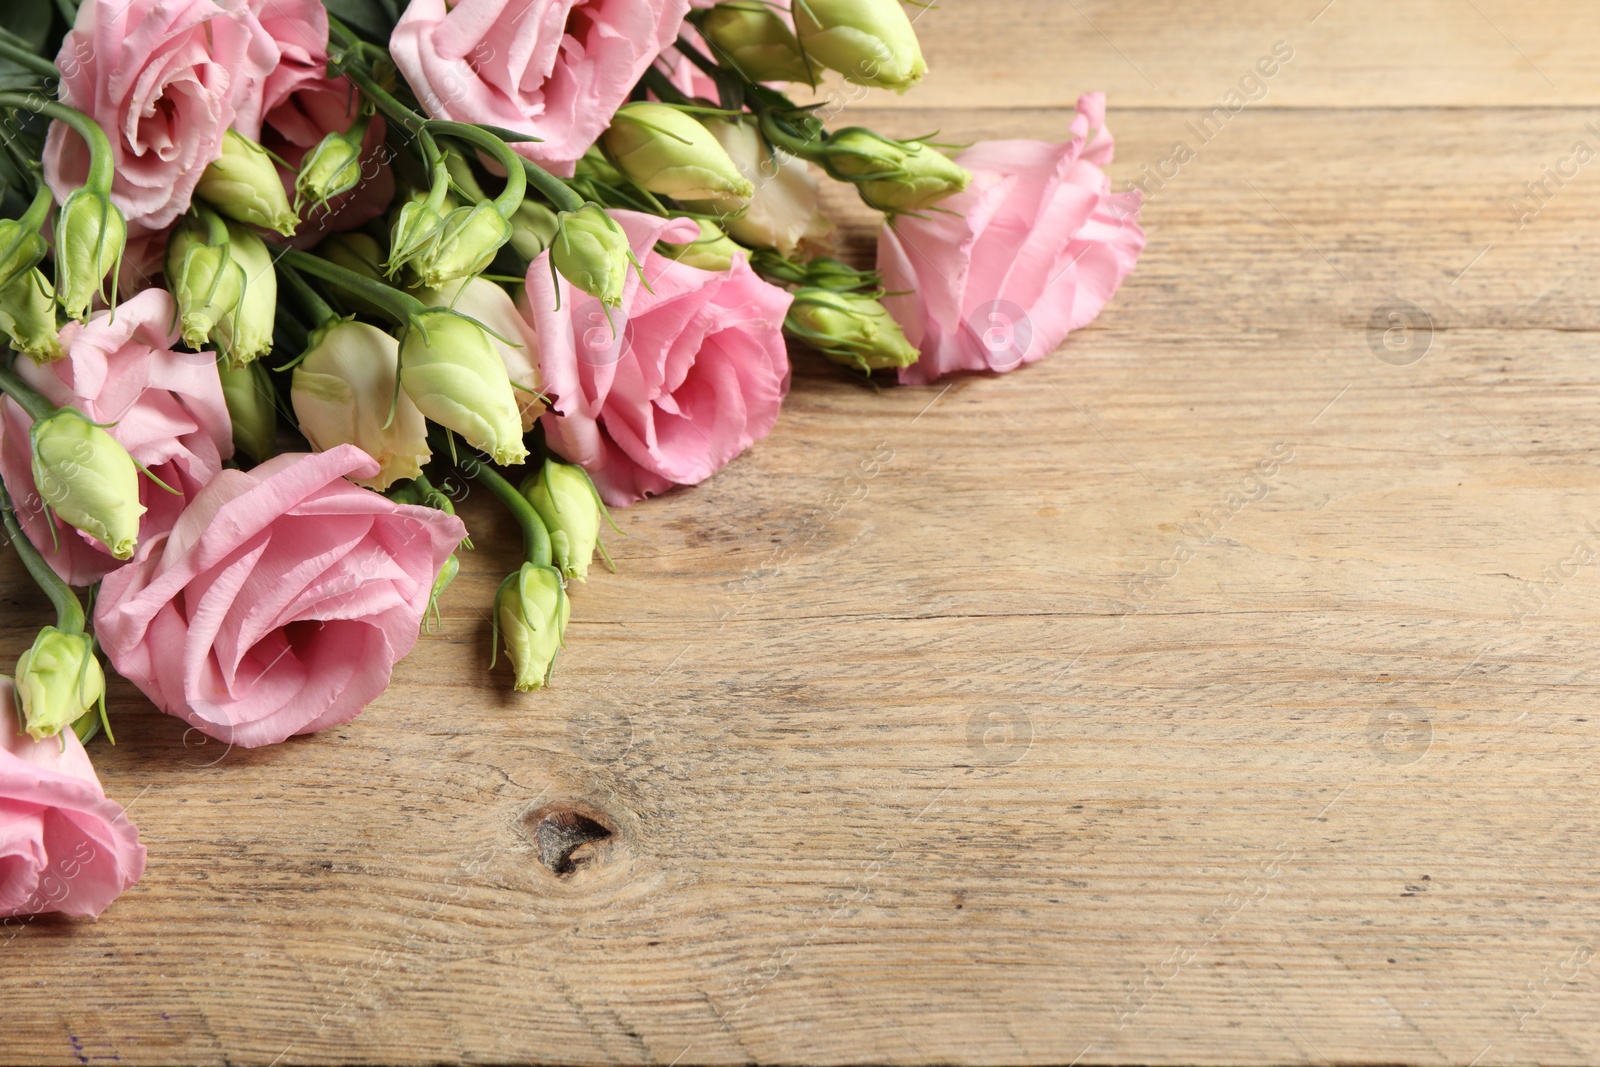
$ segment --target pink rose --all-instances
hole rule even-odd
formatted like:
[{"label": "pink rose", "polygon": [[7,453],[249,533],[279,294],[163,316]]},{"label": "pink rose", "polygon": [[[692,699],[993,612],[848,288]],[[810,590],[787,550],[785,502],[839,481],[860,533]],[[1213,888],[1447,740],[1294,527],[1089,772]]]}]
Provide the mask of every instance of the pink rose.
[{"label": "pink rose", "polygon": [[[174,351],[178,337],[176,303],[166,290],[150,289],[110,311],[96,312],[86,324],[70,323],[59,334],[65,357],[42,367],[26,359],[16,361],[15,372],[55,404],[74,407],[95,422],[105,424],[132,457],[180,495],[172,495],[141,475],[141,501],[148,510],[141,520],[140,541],[170,530],[187,502],[215,477],[233,451],[231,424],[213,354]],[[31,419],[8,397],[0,406],[0,476],[12,488],[19,518],[30,540],[62,578],[75,585],[89,585],[121,565],[99,544],[56,519],[54,535],[32,480],[29,435]]]},{"label": "pink rose", "polygon": [[116,670],[140,688],[159,708],[228,743],[251,748],[348,722],[387,687],[394,664],[415,645],[434,580],[467,531],[459,519],[432,509],[402,505],[345,481],[345,476],[373,477],[379,465],[353,445],[341,445],[325,453],[281,455],[247,472],[226,469],[190,504],[170,533],[143,541],[133,562],[105,578],[95,612],[95,632]]},{"label": "pink rose", "polygon": [[1072,331],[1094,319],[1136,264],[1146,236],[1136,220],[1142,199],[1137,192],[1114,194],[1101,167],[1112,159],[1113,139],[1104,124],[1104,95],[1097,93],[1080,98],[1071,141],[1065,144],[1018,141],[980,142],[956,157],[974,175],[970,187],[921,217],[901,216],[879,234],[878,265],[890,295],[883,300],[923,358],[899,374],[903,383],[923,384],[955,371],[1007,371],[1050,355]]},{"label": "pink rose", "polygon": [[[115,167],[112,198],[128,219],[130,236],[164,228],[182,214],[205,167],[219,157],[223,135],[231,125],[250,138],[258,136],[263,82],[279,64],[280,47],[241,0],[85,0],[58,54],[61,102],[88,113],[109,135]],[[51,125],[44,152],[45,177],[59,202],[84,181],[90,157],[83,139],[58,122]]]},{"label": "pink rose", "polygon": [[500,126],[544,139],[513,145],[530,159],[562,175],[571,176],[573,164],[609,125],[611,118],[656,56],[677,38],[689,0],[463,0],[450,6],[443,0],[412,0],[391,36],[390,51],[425,110],[434,118]]},{"label": "pink rose", "polygon": [[706,479],[773,429],[791,374],[781,327],[792,298],[788,292],[762,281],[740,256],[729,271],[718,274],[675,262],[654,251],[657,241],[686,242],[698,239],[699,227],[690,220],[667,220],[628,211],[612,211],[651,283],[649,290],[630,272],[621,307],[611,310],[612,329],[600,304],[562,279],[559,307],[546,251],[528,268],[526,294],[540,343],[540,367],[553,410],[541,419],[554,449],[587,469],[607,503],[621,507],[679,484],[696,484]]},{"label": "pink rose", "polygon": [[[98,916],[120,893],[136,883],[143,874],[147,852],[122,806],[106,797],[83,746],[69,728],[58,737],[35,741],[18,728],[12,679],[0,677],[0,918],[56,912],[71,916]],[[0,931],[15,924],[0,922]]]}]

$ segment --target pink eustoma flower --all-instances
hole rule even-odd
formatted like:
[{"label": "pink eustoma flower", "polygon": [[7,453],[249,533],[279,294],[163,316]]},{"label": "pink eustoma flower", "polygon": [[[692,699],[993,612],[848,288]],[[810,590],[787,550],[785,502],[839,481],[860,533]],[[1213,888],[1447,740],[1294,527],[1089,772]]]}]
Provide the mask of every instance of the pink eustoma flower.
[{"label": "pink eustoma flower", "polygon": [[119,894],[137,882],[144,872],[147,852],[122,806],[106,797],[83,746],[69,728],[59,736],[35,741],[19,728],[12,680],[0,677],[0,918],[56,912],[71,916],[98,916]]},{"label": "pink eustoma flower", "polygon": [[698,224],[618,210],[609,213],[624,230],[649,282],[648,290],[634,272],[627,281],[621,306],[609,311],[561,278],[559,304],[547,251],[529,267],[525,296],[539,341],[544,390],[554,399],[542,422],[552,446],[567,459],[586,468],[608,505],[624,506],[677,485],[699,484],[772,430],[789,385],[791,372],[781,328],[792,298],[788,292],[762,281],[740,256],[726,272],[710,272],[673,261],[655,251],[656,242],[683,243],[699,239]]},{"label": "pink eustoma flower", "polygon": [[1080,98],[1071,141],[1062,145],[1023,140],[980,142],[955,158],[974,175],[970,187],[919,216],[899,216],[879,234],[878,265],[889,293],[884,302],[923,357],[899,373],[902,383],[924,384],[956,371],[1007,371],[1050,355],[1072,331],[1094,319],[1135,266],[1146,239],[1137,219],[1142,197],[1137,192],[1113,193],[1102,167],[1111,161],[1115,141],[1104,125],[1104,95],[1097,93]]},{"label": "pink eustoma flower", "polygon": [[514,145],[516,150],[556,173],[571,176],[573,164],[608,126],[614,113],[658,54],[675,40],[689,7],[688,0],[458,0],[412,0],[391,35],[390,52],[427,113],[435,118],[499,126],[543,139]]},{"label": "pink eustoma flower", "polygon": [[[64,358],[41,366],[20,358],[14,371],[57,406],[71,406],[108,430],[140,464],[177,493],[170,493],[141,475],[140,498],[147,510],[140,523],[141,541],[171,529],[187,502],[215,477],[233,451],[231,424],[213,354],[175,351],[178,334],[176,305],[169,292],[151,288],[110,311],[96,312],[86,324],[70,323],[59,333]],[[33,544],[62,578],[75,585],[89,585],[121,565],[102,545],[47,514],[32,480],[29,433],[32,419],[8,397],[0,405],[0,474],[11,491],[21,524]]]},{"label": "pink eustoma flower", "polygon": [[369,478],[378,474],[378,464],[351,444],[322,453],[281,455],[247,472],[225,470],[190,504],[170,533],[145,541],[131,563],[106,578],[95,608],[95,631],[113,666],[162,709],[221,741],[251,748],[348,722],[387,687],[394,664],[412,649],[438,573],[467,532],[459,519],[429,508],[402,505],[346,481],[346,476]]}]

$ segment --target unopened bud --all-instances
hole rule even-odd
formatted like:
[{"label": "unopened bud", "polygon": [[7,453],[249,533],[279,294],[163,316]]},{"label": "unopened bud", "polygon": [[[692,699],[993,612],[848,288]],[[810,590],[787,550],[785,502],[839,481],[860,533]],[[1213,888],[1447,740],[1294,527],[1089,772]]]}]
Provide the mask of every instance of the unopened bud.
[{"label": "unopened bud", "polygon": [[81,321],[86,320],[94,297],[102,292],[103,281],[116,269],[126,244],[126,222],[121,212],[106,195],[80,188],[69,195],[59,212],[55,232],[57,297],[68,316]]},{"label": "unopened bud", "polygon": [[498,251],[512,237],[513,225],[503,217],[492,202],[486,201],[470,207],[458,207],[447,216],[436,240],[413,262],[424,285],[430,287],[439,287],[451,281],[475,276],[487,269]]},{"label": "unopened bud", "polygon": [[469,319],[444,309],[430,309],[415,316],[405,329],[400,350],[402,387],[424,417],[460,434],[468,443],[493,457],[501,465],[521,464],[527,456],[518,404],[504,362],[484,329]]},{"label": "unopened bud", "polygon": [[217,348],[237,365],[243,365],[271,352],[277,305],[277,280],[272,254],[261,239],[242,226],[229,222],[227,228],[231,256],[241,271],[242,288],[239,300],[217,323],[213,335]]},{"label": "unopened bud", "polygon": [[813,84],[817,71],[808,68],[795,34],[771,5],[760,0],[731,0],[714,5],[698,24],[701,34],[713,47],[717,56],[750,82],[797,82]]},{"label": "unopened bud", "polygon": [[806,288],[797,291],[786,322],[789,332],[820,352],[832,362],[866,372],[902,368],[916,362],[921,354],[908,341],[899,325],[880,302],[867,294]]},{"label": "unopened bud", "polygon": [[231,219],[260,226],[287,236],[294,235],[299,219],[289,202],[275,164],[263,148],[230,128],[223,137],[222,156],[207,166],[195,188],[195,195]]},{"label": "unopened bud", "polygon": [[548,684],[570,615],[570,606],[560,574],[552,568],[527,563],[502,584],[496,598],[496,626],[514,666],[516,691],[523,692],[538,690]]},{"label": "unopened bud", "polygon": [[903,93],[921,80],[927,69],[914,28],[898,0],[805,0],[792,6],[799,43],[812,59],[836,71],[855,84],[891,89]]},{"label": "unopened bud", "polygon": [[56,320],[56,302],[53,287],[41,271],[34,268],[0,291],[0,329],[9,337],[12,347],[40,363],[52,361],[63,356]]},{"label": "unopened bud", "polygon": [[693,116],[668,105],[647,102],[626,105],[619,110],[601,141],[619,170],[640,187],[659,194],[689,201],[730,197],[749,198],[755,187],[743,176],[715,137]]},{"label": "unopened bud", "polygon": [[547,248],[551,247],[560,228],[559,218],[554,211],[529,197],[523,201],[511,218],[512,230],[510,242],[519,254],[529,261],[535,259]]},{"label": "unopened bud", "polygon": [[[17,661],[15,683],[22,707],[26,731],[35,741],[53,737],[101,707],[105,694],[105,675],[93,649],[92,639],[84,633],[68,633],[50,625],[41,630],[32,646]],[[0,708],[0,714],[11,714],[10,709]]]},{"label": "unopened bud", "polygon": [[130,560],[138,543],[139,521],[145,510],[139,499],[139,470],[125,448],[105,431],[71,408],[64,408],[34,423],[30,434],[34,483],[44,503],[63,521],[104,545],[116,560]]},{"label": "unopened bud", "polygon": [[888,139],[861,128],[849,128],[830,136],[823,150],[827,167],[839,178],[856,184],[863,199],[872,206],[887,213],[919,211],[966,188],[971,179],[971,174],[931,146],[918,141],[905,142]]},{"label": "unopened bud", "polygon": [[587,473],[580,467],[547,459],[534,476],[524,482],[522,492],[544,524],[550,536],[554,563],[566,578],[584,581],[599,541],[600,526],[605,514],[600,498]]},{"label": "unopened bud", "polygon": [[26,275],[41,263],[48,250],[48,243],[36,228],[14,219],[0,220],[0,291]]},{"label": "unopened bud", "polygon": [[714,223],[699,219],[700,237],[694,241],[682,244],[661,243],[657,248],[660,253],[678,262],[707,271],[719,273],[729,271],[736,258],[745,256],[745,250],[725,234]]},{"label": "unopened bud", "polygon": [[307,202],[326,210],[329,201],[354,189],[361,181],[361,152],[368,125],[367,120],[361,120],[344,133],[334,132],[327,134],[302,160],[295,182],[296,196],[295,211]]},{"label": "unopened bud", "polygon": [[406,392],[395,393],[399,362],[399,343],[376,326],[353,320],[338,320],[313,332],[306,355],[292,372],[291,399],[299,427],[316,450],[325,452],[342,444],[354,444],[380,464],[379,474],[357,483],[382,492],[398,480],[419,477],[422,465],[431,457],[424,417]]},{"label": "unopened bud", "polygon": [[591,203],[576,212],[563,213],[559,218],[560,226],[551,253],[554,268],[575,287],[611,306],[620,305],[632,259],[632,252],[626,235],[601,207]]}]

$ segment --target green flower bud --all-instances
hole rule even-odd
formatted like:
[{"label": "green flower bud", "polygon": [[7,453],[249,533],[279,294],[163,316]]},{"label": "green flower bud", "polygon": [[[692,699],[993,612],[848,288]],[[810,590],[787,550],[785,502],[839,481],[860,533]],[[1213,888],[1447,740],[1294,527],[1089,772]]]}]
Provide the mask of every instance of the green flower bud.
[{"label": "green flower bud", "polygon": [[63,354],[58,337],[55,293],[49,281],[39,269],[35,268],[0,291],[0,327],[9,337],[13,348],[41,363],[59,359]]},{"label": "green flower bud", "polygon": [[501,355],[484,329],[473,321],[445,309],[431,309],[418,314],[406,327],[400,346],[401,387],[425,417],[460,434],[468,443],[493,457],[501,465],[521,464],[527,457],[518,402]]},{"label": "green flower bud", "polygon": [[680,199],[699,200],[729,197],[750,198],[755,187],[740,172],[724,148],[698,120],[678,108],[656,103],[633,103],[620,108],[601,141],[617,168],[636,184],[652,192]]},{"label": "green flower bud", "polygon": [[195,188],[194,194],[231,219],[260,226],[287,236],[294,234],[299,221],[297,214],[290,205],[275,163],[260,145],[247,139],[230,128],[224,136],[221,157],[207,166]]},{"label": "green flower bud", "polygon": [[105,676],[93,648],[92,638],[82,633],[68,633],[51,626],[41,630],[33,644],[17,661],[15,683],[21,704],[27,733],[36,740],[53,737],[83,718],[96,712],[103,704],[105,693]]},{"label": "green flower bud", "polygon": [[[126,223],[121,211],[105,196],[80,187],[68,196],[59,213],[55,230],[57,296],[68,316],[81,321],[86,319],[94,296],[101,293],[104,280],[116,270],[126,243]],[[105,302],[114,303],[114,297]]]},{"label": "green flower bud", "polygon": [[18,220],[0,220],[0,292],[38,266],[48,251],[48,244],[35,227],[29,226]]},{"label": "green flower bud", "polygon": [[496,598],[496,627],[515,669],[515,689],[520,692],[534,691],[548,685],[556,656],[563,644],[563,635],[570,616],[570,606],[560,574],[552,568],[527,563],[501,585]]},{"label": "green flower bud", "polygon": [[660,253],[681,263],[711,272],[725,272],[731,268],[735,258],[746,255],[745,250],[725,234],[714,224],[705,220],[700,220],[701,237],[693,242],[675,245],[663,242],[657,246]]},{"label": "green flower bud", "polygon": [[390,255],[385,268],[386,275],[392,278],[405,264],[428,254],[443,233],[446,214],[434,207],[430,198],[418,194],[403,204],[395,214],[391,228]]},{"label": "green flower bud", "polygon": [[271,352],[277,305],[277,279],[272,253],[261,239],[242,226],[229,222],[227,227],[233,259],[242,268],[244,286],[239,302],[218,322],[214,337],[218,348],[237,365],[243,365]]},{"label": "green flower bud", "polygon": [[139,521],[146,509],[139,501],[139,470],[125,448],[105,431],[71,408],[66,408],[35,422],[31,430],[32,470],[35,485],[44,503],[63,521],[103,544],[117,560],[131,559],[137,545]]},{"label": "green flower bud", "polygon": [[927,69],[916,34],[899,0],[796,0],[792,10],[799,42],[811,58],[857,84],[905,92],[921,80]]},{"label": "green flower bud", "polygon": [[510,242],[517,252],[529,261],[535,259],[547,248],[551,247],[560,228],[560,222],[556,213],[544,205],[530,198],[523,201],[511,218],[512,232]]},{"label": "green flower bud", "polygon": [[835,363],[867,372],[907,367],[916,362],[921,354],[908,341],[899,325],[879,301],[864,293],[848,293],[808,288],[797,291],[786,322],[790,331]]},{"label": "green flower bud", "polygon": [[338,320],[313,332],[306,355],[292,372],[291,399],[299,426],[316,451],[326,451],[345,443],[357,445],[380,464],[378,476],[357,483],[382,492],[399,480],[419,477],[422,466],[431,456],[424,416],[406,393],[395,394],[399,363],[399,344],[393,337],[375,326],[353,320]]},{"label": "green flower bud", "polygon": [[559,218],[559,229],[551,249],[552,262],[556,270],[575,287],[611,306],[620,305],[633,255],[626,235],[601,207],[591,202],[577,212],[563,213]]},{"label": "green flower bud", "polygon": [[816,71],[809,69],[796,37],[784,20],[770,5],[760,0],[734,0],[713,6],[698,24],[701,34],[713,47],[715,56],[752,82],[796,82],[815,84]]},{"label": "green flower bud", "polygon": [[857,184],[861,196],[869,205],[886,212],[916,212],[965,189],[971,180],[971,174],[938,151],[925,143],[893,141],[861,128],[850,128],[831,135],[824,149],[825,164],[836,177]]},{"label": "green flower bud", "polygon": [[455,280],[476,276],[488,268],[498,251],[512,236],[513,225],[503,217],[493,203],[485,201],[470,207],[458,207],[447,216],[436,240],[414,263],[424,286],[435,288]]},{"label": "green flower bud", "polygon": [[429,602],[422,623],[422,632],[431,634],[437,632],[440,621],[439,601],[445,591],[458,575],[460,568],[460,562],[457,556],[452,553],[445,561],[431,588]]},{"label": "green flower bud", "polygon": [[309,202],[325,210],[329,201],[357,187],[361,180],[361,151],[368,125],[368,120],[360,120],[344,133],[330,132],[303,158],[295,181],[296,199],[294,207],[297,214],[303,203]]},{"label": "green flower bud", "polygon": [[246,284],[244,266],[234,259],[231,241],[209,241],[207,224],[190,217],[174,231],[167,245],[166,275],[178,304],[182,337],[187,344],[198,349],[208,344],[222,319],[239,304]]},{"label": "green flower bud", "polygon": [[226,405],[230,416],[235,447],[256,463],[261,463],[276,454],[277,412],[275,391],[263,365],[259,361],[237,368],[224,358],[218,360],[218,370]]},{"label": "green flower bud", "polygon": [[543,522],[550,534],[554,564],[566,578],[586,581],[589,565],[600,542],[600,526],[605,513],[597,492],[583,468],[547,459],[535,475],[524,481],[522,492]]}]

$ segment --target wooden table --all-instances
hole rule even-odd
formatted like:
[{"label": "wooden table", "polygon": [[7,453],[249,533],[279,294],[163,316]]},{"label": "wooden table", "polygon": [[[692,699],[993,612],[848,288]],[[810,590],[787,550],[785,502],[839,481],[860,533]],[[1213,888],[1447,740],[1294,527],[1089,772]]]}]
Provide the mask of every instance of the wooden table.
[{"label": "wooden table", "polygon": [[[350,726],[264,751],[223,751],[114,685],[120,745],[94,751],[109,792],[130,805],[151,852],[148,875],[98,922],[36,921],[0,948],[0,1061],[54,1063],[567,1062],[1592,1063],[1600,1059],[1600,820],[1596,817],[1600,579],[1600,165],[1577,163],[1575,142],[1600,153],[1600,8],[1572,0],[944,1],[918,18],[933,71],[916,94],[854,99],[840,118],[904,135],[1062,137],[1079,91],[1109,91],[1118,185],[1165,167],[1145,216],[1151,243],[1138,271],[1101,318],[1048,362],[999,378],[876,392],[801,357],[791,401],[772,438],[706,485],[627,511],[615,575],[581,587],[554,692],[515,698],[487,664],[486,602],[517,551],[509,524],[479,497],[464,507],[479,542],[446,606],[446,627],[399,668],[392,690]],[[0,572],[7,662],[47,613],[10,558]],[[1294,54],[1207,143],[1192,130],[1282,40]],[[868,218],[851,207],[852,243],[865,248]]]}]

